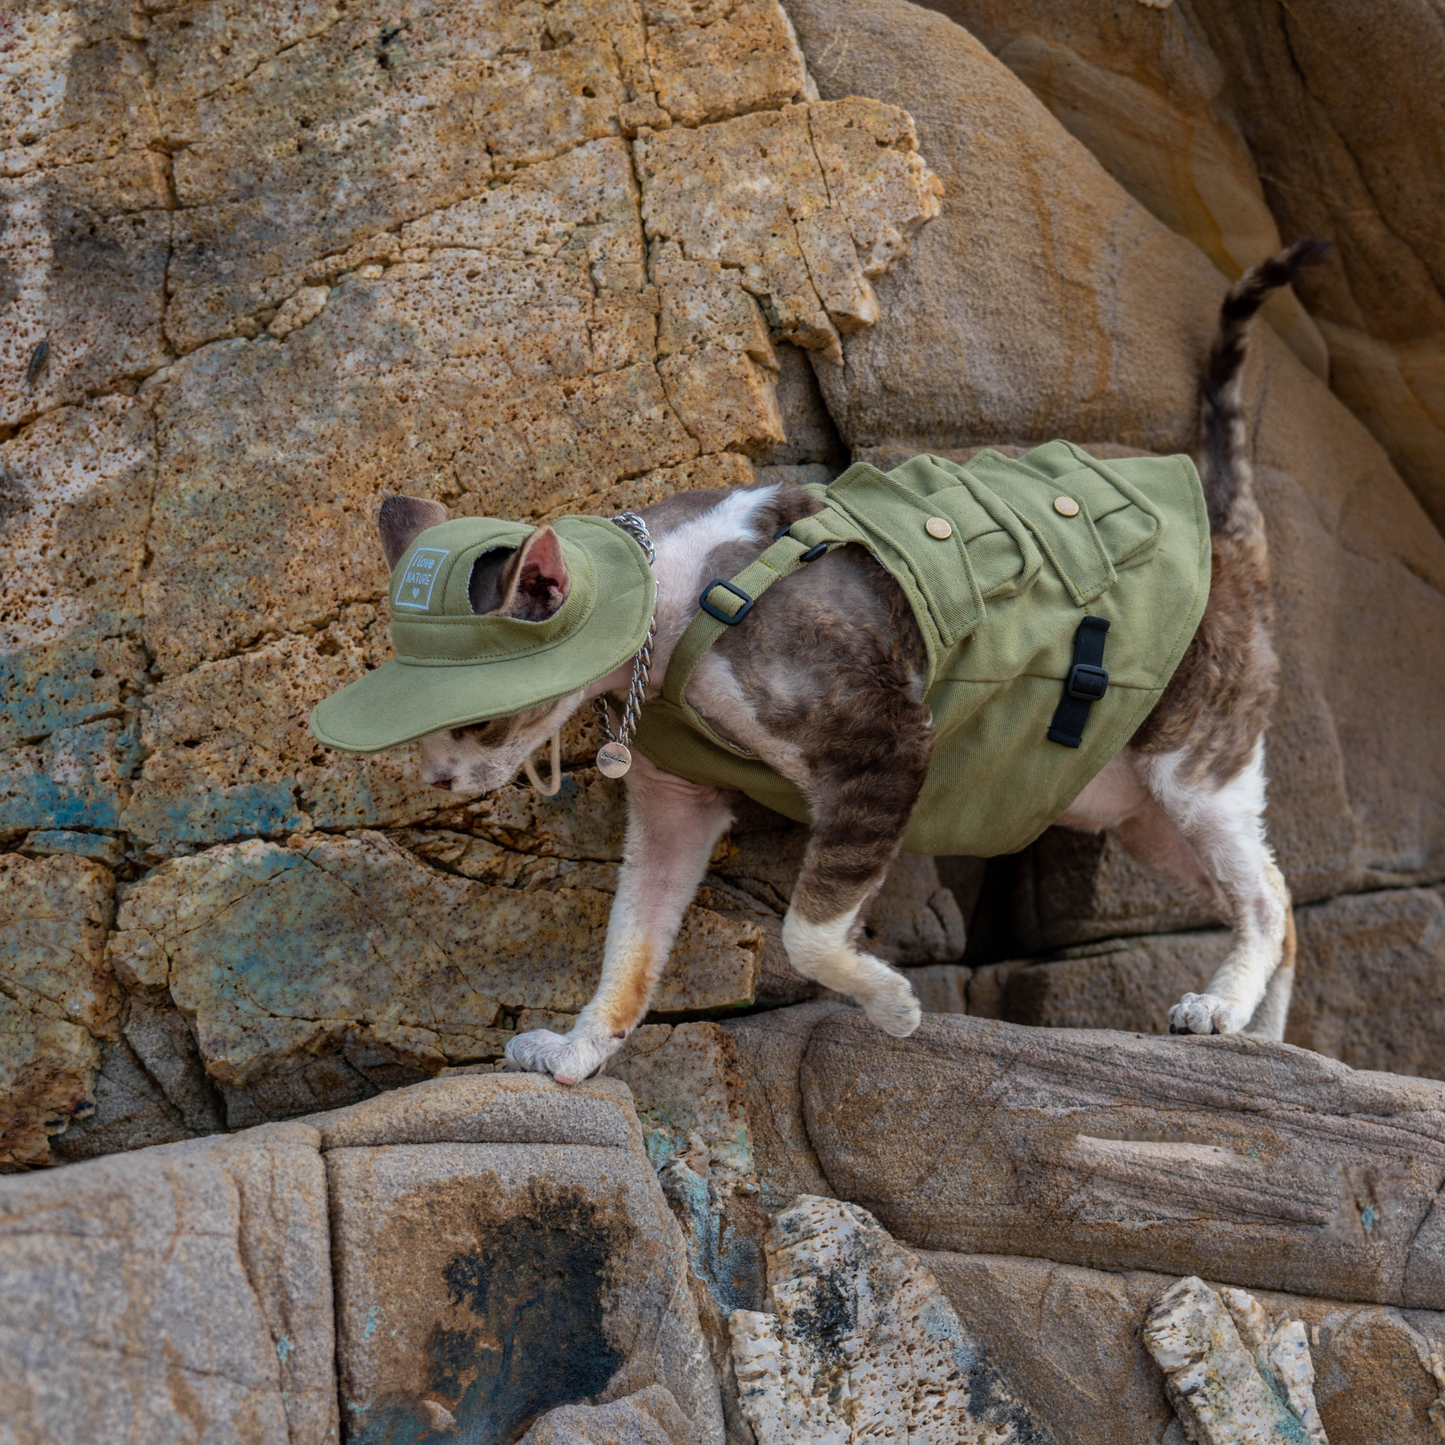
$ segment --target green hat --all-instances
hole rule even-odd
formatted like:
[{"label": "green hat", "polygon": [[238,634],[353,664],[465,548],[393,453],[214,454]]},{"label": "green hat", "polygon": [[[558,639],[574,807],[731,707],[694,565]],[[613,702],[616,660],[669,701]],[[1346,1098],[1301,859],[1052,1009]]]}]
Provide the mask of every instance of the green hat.
[{"label": "green hat", "polygon": [[640,544],[614,524],[598,517],[572,516],[553,522],[572,586],[555,615],[540,622],[472,613],[468,593],[473,564],[487,550],[520,547],[536,529],[525,524],[488,518],[458,518],[426,530],[416,538],[391,574],[392,636],[396,657],[323,701],[311,712],[310,725],[315,736],[328,747],[359,754],[381,751],[447,728],[464,726],[558,700],[606,676],[635,654],[646,638],[655,603],[655,579]]}]

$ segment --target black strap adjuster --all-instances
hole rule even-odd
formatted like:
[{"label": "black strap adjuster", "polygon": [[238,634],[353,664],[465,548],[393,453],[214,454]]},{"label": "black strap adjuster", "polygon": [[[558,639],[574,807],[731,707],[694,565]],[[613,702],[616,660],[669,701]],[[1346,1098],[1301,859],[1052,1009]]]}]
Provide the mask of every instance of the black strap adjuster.
[{"label": "black strap adjuster", "polygon": [[[829,544],[825,541],[814,545],[803,552],[798,560],[802,563],[808,564],[827,551]],[[777,529],[773,535],[774,542],[780,541],[785,535],[790,537],[792,522]]]},{"label": "black strap adjuster", "polygon": [[1093,666],[1087,663],[1074,663],[1065,684],[1065,691],[1069,697],[1091,703],[1098,701],[1104,696],[1108,683],[1108,672],[1101,667]]},{"label": "black strap adjuster", "polygon": [[1079,748],[1092,704],[1104,698],[1108,684],[1108,672],[1102,667],[1105,639],[1110,623],[1105,619],[1085,615],[1076,632],[1072,664],[1064,682],[1063,695],[1058,704],[1047,734],[1049,740],[1069,748]]},{"label": "black strap adjuster", "polygon": [[[702,610],[714,618],[730,626],[734,626],[741,622],[751,610],[756,599],[726,580],[718,578],[711,581],[703,590],[699,598],[699,605]],[[720,587],[737,597],[743,604],[736,612],[730,615],[708,601],[709,594]]]}]

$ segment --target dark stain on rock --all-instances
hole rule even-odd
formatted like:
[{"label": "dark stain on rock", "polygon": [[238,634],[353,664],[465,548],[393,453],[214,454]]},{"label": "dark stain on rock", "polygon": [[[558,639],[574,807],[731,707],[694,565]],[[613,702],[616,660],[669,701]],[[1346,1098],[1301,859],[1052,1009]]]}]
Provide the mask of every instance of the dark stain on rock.
[{"label": "dark stain on rock", "polygon": [[[425,1342],[425,1377],[415,1397],[377,1402],[351,1439],[369,1445],[427,1445],[471,1441],[505,1445],[518,1439],[542,1413],[561,1405],[587,1401],[601,1393],[625,1358],[625,1343],[608,1336],[607,1305],[615,1268],[624,1265],[638,1232],[621,1205],[600,1201],[579,1186],[534,1179],[521,1196],[488,1190],[474,1208],[471,1224],[474,1243],[454,1255],[441,1271],[451,1307],[448,1322],[435,1321]],[[456,1421],[437,1430],[424,1398],[444,1404]]]}]

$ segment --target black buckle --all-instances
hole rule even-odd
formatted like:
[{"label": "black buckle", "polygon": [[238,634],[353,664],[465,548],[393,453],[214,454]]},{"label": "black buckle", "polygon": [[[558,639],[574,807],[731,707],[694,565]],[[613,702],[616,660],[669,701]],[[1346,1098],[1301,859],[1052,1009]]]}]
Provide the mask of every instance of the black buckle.
[{"label": "black buckle", "polygon": [[[730,626],[739,624],[752,609],[755,599],[731,583],[723,579],[713,579],[703,590],[699,598],[699,608],[714,618]],[[737,612],[731,615],[714,606],[707,600],[711,592],[719,586],[741,600],[743,605]]]},{"label": "black buckle", "polygon": [[1107,689],[1109,673],[1101,667],[1085,663],[1074,663],[1067,679],[1065,689],[1067,695],[1077,700],[1092,703],[1102,699]]},{"label": "black buckle", "polygon": [[[799,561],[804,564],[811,562],[828,550],[828,542],[821,542],[808,549],[801,554]],[[777,530],[773,536],[773,541],[777,542],[785,536],[790,536],[792,523],[789,523]]]}]

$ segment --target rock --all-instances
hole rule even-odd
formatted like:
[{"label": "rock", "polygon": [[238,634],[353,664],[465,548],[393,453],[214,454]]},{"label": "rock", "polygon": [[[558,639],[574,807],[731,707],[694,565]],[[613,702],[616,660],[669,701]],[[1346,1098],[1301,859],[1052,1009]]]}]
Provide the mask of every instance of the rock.
[{"label": "rock", "polygon": [[[193,1025],[208,1074],[221,1085],[238,1090],[351,1044],[379,1051],[395,1063],[426,1074],[476,1056],[504,1007],[579,1011],[595,985],[611,896],[590,888],[530,892],[486,886],[435,871],[375,833],[341,839],[319,834],[278,845],[257,840],[171,861],[131,890],[120,911],[110,954],[127,988],[166,989]],[[693,907],[687,916],[656,1004],[662,1012],[735,1006],[751,1000],[756,980],[758,932]]]},{"label": "rock", "polygon": [[[638,141],[639,172],[644,182],[643,219],[650,235],[677,242],[689,263],[712,262],[741,272],[742,284],[760,298],[772,326],[786,339],[841,360],[837,332],[864,329],[876,323],[880,309],[869,280],[887,273],[908,253],[911,234],[939,213],[940,187],[918,153],[911,122],[904,110],[857,99],[763,111],[708,127],[667,131]],[[780,429],[766,441],[785,441]]]},{"label": "rock", "polygon": [[0,683],[7,702],[0,720],[0,746],[28,743],[118,712],[131,690],[139,686],[146,666],[138,644],[141,570],[145,555],[145,531],[154,483],[154,425],[148,400],[112,396],[84,405],[54,410],[0,445],[0,522],[8,564],[0,578]]},{"label": "rock", "polygon": [[1259,1316],[1267,1330],[1262,1311],[1252,1297],[1235,1289],[1219,1294],[1193,1276],[1178,1282],[1159,1297],[1146,1320],[1142,1337],[1165,1375],[1166,1391],[1191,1440],[1207,1445],[1225,1445],[1252,1440],[1289,1441],[1305,1438],[1313,1445],[1326,1445],[1313,1395],[1314,1372],[1300,1321],[1283,1323],[1267,1338],[1251,1315]]},{"label": "rock", "polygon": [[953,894],[941,884],[933,858],[903,853],[895,862],[884,884],[869,908],[866,933],[869,951],[888,962],[904,966],[949,962],[961,956],[965,945],[964,921]]},{"label": "rock", "polygon": [[[963,26],[1011,70],[1124,189],[1167,226],[1192,241],[1230,279],[1282,247],[1280,234],[1229,96],[1229,79],[1187,4],[1161,6],[1155,15],[1142,5],[1103,10],[1066,3],[1003,4],[993,0],[934,0],[928,5]],[[1328,355],[1317,326],[1288,289],[1271,298],[1263,313],[1302,362],[1325,381]]]},{"label": "rock", "polygon": [[[1336,3],[1313,4],[1307,13],[1266,18],[1248,3],[1214,7],[1186,1],[1185,10],[1218,56],[1244,136],[1256,159],[1270,206],[1284,235],[1322,235],[1337,240],[1343,262],[1304,279],[1298,289],[1329,344],[1332,386],[1379,440],[1438,526],[1445,523],[1445,469],[1441,466],[1442,404],[1445,251],[1431,219],[1431,177],[1441,169],[1441,101],[1435,81],[1445,50],[1430,6],[1402,4],[1387,25],[1368,24],[1352,7]],[[1388,77],[1392,104],[1381,107],[1364,98],[1360,76]]]},{"label": "rock", "polygon": [[851,1010],[817,1020],[803,1056],[801,1083],[807,1134],[832,1193],[858,1201],[908,1244],[968,1252],[1029,1253],[1067,1263],[1188,1273],[1204,1269],[1229,1284],[1436,1309],[1445,1305],[1439,1190],[1445,1177],[1445,1085],[1350,1069],[1291,1046],[1234,1036],[1182,1040],[1080,1030],[1032,1030],[981,1019],[929,1014],[909,1041],[887,1041]]},{"label": "rock", "polygon": [[60,856],[75,856],[89,859],[113,869],[124,861],[125,847],[122,839],[113,835],[80,832],[63,830],[37,830],[27,835],[20,851],[31,857]]},{"label": "rock", "polygon": [[[1296,910],[1300,960],[1287,1033],[1288,1041],[1361,1069],[1445,1079],[1445,1052],[1439,1043],[1445,1024],[1445,896],[1437,889],[1400,889],[1342,897]],[[1201,989],[1227,955],[1231,935],[1217,930],[1115,940],[1064,951],[1056,962],[1009,961],[986,969],[1001,981],[999,1004],[988,1015],[1031,1026],[1116,1029],[1144,1033],[1167,1032],[1167,1010],[1185,992]],[[971,983],[969,1013],[986,1012],[977,987]]]},{"label": "rock", "polygon": [[649,1164],[625,1086],[604,1079],[566,1090],[534,1076],[470,1075],[430,1083],[356,1107],[329,1121],[322,1135],[332,1198],[341,1397],[351,1432],[368,1439],[437,1427],[439,1406],[469,1436],[502,1437],[554,1405],[607,1404],[653,1385],[668,1389],[690,1425],[681,1438],[693,1445],[722,1445],[719,1401],[685,1279],[687,1256]]},{"label": "rock", "polygon": [[95,1108],[72,1119],[63,1133],[50,1138],[49,1163],[71,1163],[188,1139],[195,1136],[125,1039],[116,1042],[102,1041],[90,1096]]},{"label": "rock", "polygon": [[49,1159],[49,1138],[94,1108],[92,1089],[102,1041],[119,1038],[120,991],[105,959],[106,936],[114,916],[114,877],[100,865],[68,855],[29,859],[17,854],[0,854],[0,895],[6,902],[0,913],[0,1166],[43,1164]]},{"label": "rock", "polygon": [[326,1184],[314,1129],[284,1124],[222,1141],[191,1141],[5,1181],[0,1187],[0,1378],[9,1426],[21,1437],[66,1442],[208,1438],[317,1445],[336,1440],[338,1427]]},{"label": "rock", "polygon": [[864,1209],[830,1199],[805,1196],[779,1217],[767,1237],[770,1297],[777,1313],[740,1310],[732,1315],[733,1358],[743,1408],[760,1445],[864,1439],[922,1439],[973,1444],[1050,1441],[1011,1386],[990,1363],[918,1258],[896,1244]]},{"label": "rock", "polygon": [[[166,156],[144,149],[144,141],[135,151],[18,176],[7,168],[0,182],[0,214],[5,217],[4,307],[0,336],[0,425],[25,424],[57,408],[121,389],[164,365],[172,356],[164,330],[165,286],[172,230]],[[67,67],[70,77],[60,109],[75,112],[116,97],[112,86],[130,90],[129,101],[144,89],[144,61],[134,46],[102,44],[75,52]]]},{"label": "rock", "polygon": [[936,964],[908,969],[907,977],[924,1012],[935,1013],[969,1013],[967,989],[973,976],[973,970],[954,964]]},{"label": "rock", "polygon": [[[780,343],[773,348],[779,369],[773,383],[786,440],[756,453],[760,480],[796,481],[799,485],[813,480],[827,484],[848,465],[848,453],[827,410],[805,351],[795,346]],[[802,468],[820,468],[816,475]]]},{"label": "rock", "polygon": [[[830,411],[850,447],[932,450],[1069,436],[1167,452],[1186,449],[1195,431],[1195,383],[1224,285],[1202,253],[1145,213],[979,42],[943,18],[895,0],[870,0],[841,9],[830,0],[796,0],[789,10],[823,96],[861,93],[911,108],[922,152],[950,195],[962,198],[919,234],[907,265],[877,283],[883,319],[843,338],[845,368],[813,358]],[[1424,802],[1445,793],[1445,760],[1425,746],[1445,703],[1437,659],[1445,631],[1445,548],[1379,447],[1265,328],[1257,334],[1244,389],[1272,555],[1283,685],[1267,745],[1271,837],[1297,900],[1306,902],[1369,888],[1433,883],[1445,867],[1439,811]],[[1369,686],[1341,686],[1341,678],[1369,678]]]},{"label": "rock", "polygon": [[739,1071],[744,1081],[743,1102],[753,1143],[755,1168],[760,1186],[759,1202],[771,1215],[785,1210],[799,1194],[829,1195],[833,1192],[818,1162],[804,1118],[800,1071],[815,1025],[837,1013],[846,1012],[847,1006],[838,1002],[822,1001],[764,1012],[721,1025],[737,1047]]},{"label": "rock", "polygon": [[[601,1406],[564,1405],[548,1411],[522,1438],[520,1445],[679,1445],[693,1438],[687,1421],[670,1392],[661,1386],[650,1386],[623,1399]],[[447,1428],[451,1421],[434,1421],[438,1428]],[[438,1405],[433,1415],[443,1413]]]},{"label": "rock", "polygon": [[[1170,1276],[1136,1271],[1104,1272],[1037,1259],[919,1251],[919,1256],[993,1362],[1026,1389],[1037,1418],[1072,1445],[1157,1445],[1174,1417],[1159,1370],[1143,1344],[1141,1327],[1153,1302],[1175,1282]],[[1429,1362],[1445,1335],[1445,1315],[1256,1290],[1257,1303],[1271,1317],[1303,1321],[1315,1370],[1315,1394],[1324,1431],[1332,1441],[1364,1445],[1428,1445],[1437,1438],[1430,1411],[1440,1391]]]}]

